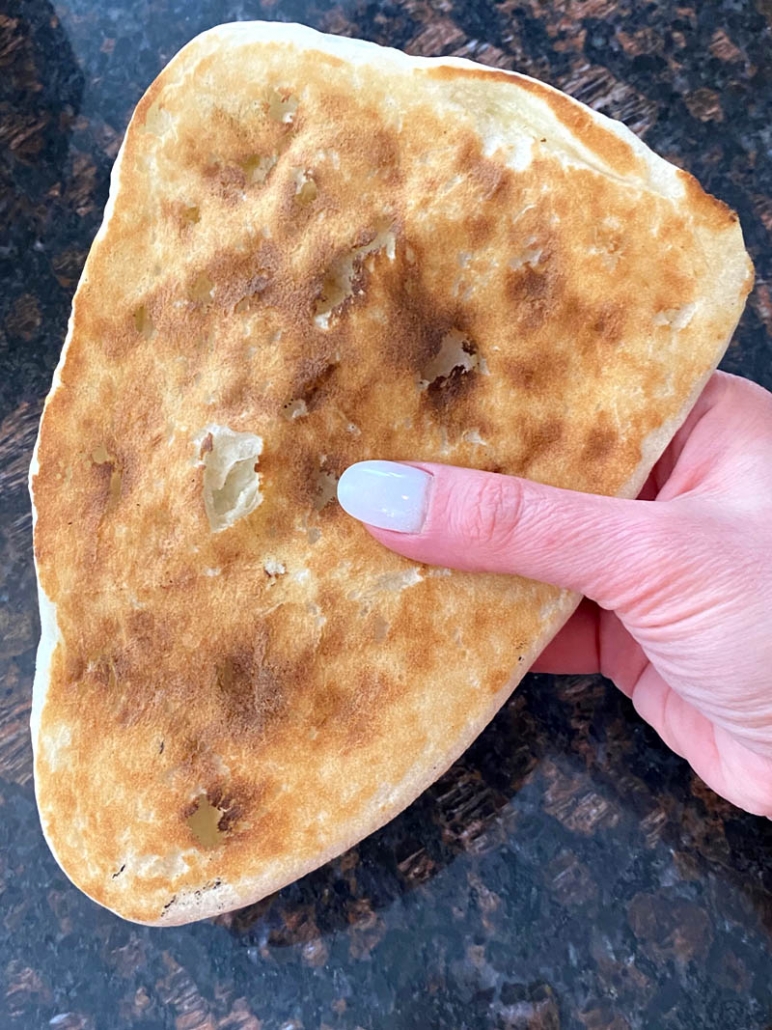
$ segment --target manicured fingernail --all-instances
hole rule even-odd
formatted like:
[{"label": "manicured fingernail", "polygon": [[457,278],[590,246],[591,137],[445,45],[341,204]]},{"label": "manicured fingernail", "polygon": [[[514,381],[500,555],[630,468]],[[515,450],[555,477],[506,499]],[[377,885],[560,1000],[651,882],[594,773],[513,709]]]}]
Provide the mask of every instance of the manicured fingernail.
[{"label": "manicured fingernail", "polygon": [[424,521],[431,475],[415,467],[387,461],[366,461],[352,465],[343,472],[337,485],[337,493],[340,504],[349,515],[372,526],[404,533],[418,533]]}]

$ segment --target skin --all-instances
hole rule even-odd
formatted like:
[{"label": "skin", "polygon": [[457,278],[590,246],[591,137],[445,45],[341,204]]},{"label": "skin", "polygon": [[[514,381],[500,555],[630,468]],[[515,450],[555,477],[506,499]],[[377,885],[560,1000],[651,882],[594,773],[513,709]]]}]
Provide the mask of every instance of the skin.
[{"label": "skin", "polygon": [[367,527],[387,547],[413,560],[470,571],[518,574],[581,592],[586,597],[575,615],[543,653],[533,669],[553,673],[602,673],[630,697],[637,711],[715,792],[750,813],[772,817],[772,394],[743,379],[716,372],[686,422],[653,471],[638,500],[630,501],[560,490],[516,478],[441,465],[418,465],[432,475],[423,529],[412,535]]}]

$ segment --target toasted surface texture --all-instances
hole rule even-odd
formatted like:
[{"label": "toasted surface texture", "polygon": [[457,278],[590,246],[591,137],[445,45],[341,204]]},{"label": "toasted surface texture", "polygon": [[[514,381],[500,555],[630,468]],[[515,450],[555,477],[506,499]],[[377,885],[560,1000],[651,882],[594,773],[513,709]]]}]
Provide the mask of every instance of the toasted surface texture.
[{"label": "toasted surface texture", "polygon": [[256,900],[337,854],[399,812],[469,745],[576,605],[575,595],[504,576],[476,577],[416,566],[382,549],[336,505],[335,480],[349,463],[368,458],[443,461],[520,475],[578,490],[633,496],[727,347],[752,279],[736,217],[685,174],[656,157],[624,129],[538,82],[454,60],[428,61],[293,26],[252,23],[220,27],[194,40],[168,66],[138,105],[114,173],[110,202],[76,297],[68,342],[46,407],[32,475],[43,632],[32,715],[37,795],[44,831],[64,871],[91,897],[129,919],[151,923],[185,922]]}]

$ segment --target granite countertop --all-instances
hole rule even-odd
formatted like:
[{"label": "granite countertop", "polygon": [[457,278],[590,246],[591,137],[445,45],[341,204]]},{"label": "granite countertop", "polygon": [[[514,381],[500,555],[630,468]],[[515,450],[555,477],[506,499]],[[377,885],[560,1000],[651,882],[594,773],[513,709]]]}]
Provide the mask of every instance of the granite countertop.
[{"label": "granite countertop", "polygon": [[724,366],[772,388],[772,14],[771,0],[668,0],[646,4],[629,0],[365,0],[335,4],[329,0],[117,0],[113,3],[3,0],[0,11],[0,1025],[9,1030],[216,1030],[632,1030],[636,1028],[767,1030],[772,1026],[772,823],[745,815],[707,790],[634,714],[629,703],[602,679],[529,677],[492,724],[452,770],[398,819],[345,855],[256,906],[217,920],[177,929],[151,930],[127,924],[86,900],[62,875],[43,841],[34,803],[28,722],[37,624],[26,475],[38,419],[65,332],[70,300],[107,196],[109,171],[133,106],[161,66],[195,33],[218,22],[246,18],[297,20],[340,34],[357,35],[423,55],[456,54],[542,78],[626,123],[664,156],[696,174],[705,187],[739,211],[758,281]]}]

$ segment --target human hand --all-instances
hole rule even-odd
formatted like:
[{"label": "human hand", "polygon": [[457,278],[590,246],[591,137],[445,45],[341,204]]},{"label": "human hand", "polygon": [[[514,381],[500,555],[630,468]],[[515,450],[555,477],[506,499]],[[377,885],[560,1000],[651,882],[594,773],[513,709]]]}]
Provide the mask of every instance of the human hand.
[{"label": "human hand", "polygon": [[442,465],[365,462],[346,469],[339,483],[339,498],[346,511],[365,522],[374,537],[392,550],[420,562],[471,571],[517,574],[580,592],[587,598],[533,667],[539,672],[604,674],[631,698],[637,711],[715,792],[751,813],[772,817],[772,394],[743,379],[717,372],[651,475],[638,501],[601,497],[553,488],[511,477]]}]

